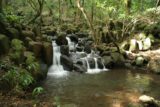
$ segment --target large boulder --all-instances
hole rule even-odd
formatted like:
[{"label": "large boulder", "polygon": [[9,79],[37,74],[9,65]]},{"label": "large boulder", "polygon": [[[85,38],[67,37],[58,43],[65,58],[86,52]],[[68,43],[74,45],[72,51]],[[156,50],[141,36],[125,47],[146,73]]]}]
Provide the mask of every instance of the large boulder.
[{"label": "large boulder", "polygon": [[70,34],[66,35],[72,40],[70,41],[74,41],[72,42],[78,43],[78,36],[74,34]]},{"label": "large boulder", "polygon": [[76,72],[78,72],[82,73],[87,72],[87,68],[83,66],[78,64],[74,64],[73,66],[73,70]]},{"label": "large boulder", "polygon": [[53,49],[52,44],[48,42],[44,42],[43,44],[43,48],[42,52],[43,50],[43,55],[44,61],[47,65],[51,65],[52,64],[53,54]]},{"label": "large boulder", "polygon": [[60,48],[61,54],[69,56],[69,46],[67,45],[62,45]]},{"label": "large boulder", "polygon": [[122,54],[117,52],[113,52],[112,54],[111,52],[111,56],[113,60],[114,64],[114,65],[119,66],[124,65],[125,60],[123,55]]},{"label": "large boulder", "polygon": [[103,56],[102,58],[104,62],[105,67],[110,68],[113,66],[113,60],[111,56]]},{"label": "large boulder", "polygon": [[63,45],[68,45],[68,42],[66,38],[66,34],[65,33],[61,33],[57,38],[56,40],[56,44],[60,46]]},{"label": "large boulder", "polygon": [[61,55],[61,60],[60,58],[61,62],[62,66],[63,65],[65,70],[72,71],[73,69],[73,61],[72,61],[70,57],[69,59],[69,57],[65,55]]},{"label": "large boulder", "polygon": [[29,43],[29,47],[30,51],[31,51],[36,55],[34,56],[38,58],[42,56],[42,52],[43,44],[40,42],[30,41]]},{"label": "large boulder", "polygon": [[0,34],[0,56],[2,54],[6,54],[9,50],[9,41],[8,37],[2,34]]},{"label": "large boulder", "polygon": [[153,58],[155,59],[151,59],[148,64],[148,66],[149,70],[153,72],[153,73],[160,74],[160,59],[158,58]]}]

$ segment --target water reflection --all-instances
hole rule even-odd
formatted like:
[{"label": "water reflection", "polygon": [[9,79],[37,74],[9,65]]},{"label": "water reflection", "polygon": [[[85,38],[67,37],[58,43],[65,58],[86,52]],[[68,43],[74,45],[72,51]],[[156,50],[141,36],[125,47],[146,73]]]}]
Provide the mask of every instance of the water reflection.
[{"label": "water reflection", "polygon": [[124,107],[124,105],[128,105],[130,102],[134,103],[138,102],[138,97],[142,94],[144,93],[152,96],[158,98],[160,87],[160,80],[159,76],[151,75],[141,73],[137,73],[140,71],[135,71],[131,72],[130,70],[123,69],[119,69],[117,70],[110,71],[108,72],[104,72],[97,74],[92,75],[88,74],[86,74],[70,73],[67,77],[61,78],[48,77],[42,84],[45,87],[46,91],[46,98],[44,98],[44,100],[49,101],[53,101],[54,97],[57,96],[61,105],[73,105],[79,107]]}]

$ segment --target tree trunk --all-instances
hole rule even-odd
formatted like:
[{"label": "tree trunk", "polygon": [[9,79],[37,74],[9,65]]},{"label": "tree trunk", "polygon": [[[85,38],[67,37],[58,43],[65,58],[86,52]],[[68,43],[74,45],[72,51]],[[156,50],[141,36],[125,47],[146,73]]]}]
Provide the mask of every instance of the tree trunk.
[{"label": "tree trunk", "polygon": [[87,23],[91,30],[93,37],[94,41],[96,39],[95,34],[96,36],[93,25],[90,19],[89,18],[89,17],[84,9],[80,4],[80,1],[82,0],[77,0],[77,6],[78,8],[82,13],[84,17],[87,22]]},{"label": "tree trunk", "polygon": [[0,0],[0,13],[4,12],[3,11],[3,0]]},{"label": "tree trunk", "polygon": [[156,7],[160,6],[160,0],[157,0],[157,2]]},{"label": "tree trunk", "polygon": [[59,9],[59,24],[61,24],[61,0],[58,1]]}]

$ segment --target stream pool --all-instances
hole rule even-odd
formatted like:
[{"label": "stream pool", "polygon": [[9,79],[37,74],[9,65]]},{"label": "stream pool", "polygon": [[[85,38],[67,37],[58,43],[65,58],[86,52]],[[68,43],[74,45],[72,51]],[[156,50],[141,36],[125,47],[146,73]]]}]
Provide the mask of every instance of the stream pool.
[{"label": "stream pool", "polygon": [[46,80],[42,82],[42,86],[43,86],[45,90],[45,94],[42,98],[47,101],[56,103],[61,106],[59,107],[125,107],[131,103],[137,103],[140,95],[145,94],[151,96],[155,98],[160,99],[160,76],[152,74],[147,74],[141,71],[136,70],[122,69],[114,69],[116,70],[111,70],[104,72],[103,72],[96,74],[89,74],[69,73],[69,75],[62,77],[57,78],[57,77],[52,76],[48,76]]}]

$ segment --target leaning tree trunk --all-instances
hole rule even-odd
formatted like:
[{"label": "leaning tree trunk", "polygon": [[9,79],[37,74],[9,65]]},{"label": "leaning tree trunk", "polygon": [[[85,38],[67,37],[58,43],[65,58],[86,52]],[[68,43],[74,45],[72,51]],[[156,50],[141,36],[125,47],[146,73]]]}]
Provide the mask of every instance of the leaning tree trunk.
[{"label": "leaning tree trunk", "polygon": [[84,17],[87,22],[88,25],[91,30],[92,34],[92,38],[95,40],[96,39],[95,35],[96,36],[93,25],[90,19],[85,10],[80,4],[80,1],[82,0],[77,0],[77,6],[78,8],[82,13]]},{"label": "leaning tree trunk", "polygon": [[157,0],[156,7],[160,6],[160,0]]}]

